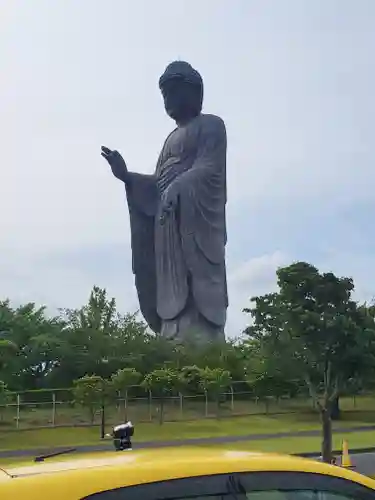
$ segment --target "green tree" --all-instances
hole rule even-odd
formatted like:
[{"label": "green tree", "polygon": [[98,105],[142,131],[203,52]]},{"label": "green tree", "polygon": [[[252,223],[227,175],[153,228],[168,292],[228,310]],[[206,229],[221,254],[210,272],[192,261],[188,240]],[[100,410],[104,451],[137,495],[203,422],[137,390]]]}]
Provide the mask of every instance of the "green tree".
[{"label": "green tree", "polygon": [[8,376],[12,376],[8,369],[11,363],[12,358],[17,354],[17,349],[18,349],[17,345],[13,342],[7,339],[1,338],[0,341],[0,371],[3,375],[8,374]]},{"label": "green tree", "polygon": [[113,389],[124,397],[124,418],[126,421],[128,417],[127,413],[128,409],[128,393],[130,388],[135,386],[139,384],[141,380],[142,375],[133,368],[125,368],[119,370],[113,374],[111,378],[112,382]]},{"label": "green tree", "polygon": [[59,340],[62,326],[57,318],[51,318],[47,316],[44,307],[37,308],[33,303],[25,304],[13,309],[8,301],[3,301],[0,305],[0,359],[1,369],[5,382],[14,390],[42,388],[45,384],[48,376],[58,361],[57,347]]},{"label": "green tree", "polygon": [[81,377],[86,374],[93,374],[107,378],[123,367],[134,368],[143,374],[153,366],[150,346],[152,337],[147,331],[145,324],[137,318],[137,314],[121,314],[117,311],[115,299],[108,297],[106,290],[95,286],[92,290],[87,304],[79,309],[69,310],[61,310],[61,318],[66,323],[59,357],[61,361],[54,371],[55,385],[65,387],[70,385],[73,380]]},{"label": "green tree", "polygon": [[250,338],[243,343],[243,348],[245,368],[246,373],[245,378],[251,390],[255,397],[265,402],[266,408],[268,412],[270,400],[274,398],[278,399],[284,396],[295,397],[299,391],[299,386],[298,373],[293,371],[293,367],[288,359],[281,358],[276,351],[270,357],[262,344],[258,339]]},{"label": "green tree", "polygon": [[178,386],[178,376],[175,370],[171,368],[161,368],[153,371],[146,375],[141,385],[147,390],[151,391],[151,393],[159,398],[159,423],[163,424],[164,420],[165,398],[174,392]]},{"label": "green tree", "polygon": [[324,460],[328,462],[332,459],[332,436],[331,413],[332,404],[344,388],[351,375],[361,369],[361,364],[365,365],[370,339],[363,312],[350,297],[355,285],[350,278],[340,278],[331,273],[319,273],[315,267],[302,261],[277,270],[277,276],[279,291],[253,298],[254,307],[244,310],[252,315],[253,324],[247,329],[246,333],[260,342],[264,351],[270,358],[277,353],[278,359],[287,360],[296,372],[301,373],[311,396],[320,413],[322,421],[322,455]]},{"label": "green tree", "polygon": [[7,386],[4,382],[0,380],[0,420],[2,423],[3,419],[3,415],[6,408],[6,406],[9,402],[9,392]]},{"label": "green tree", "polygon": [[221,396],[224,391],[229,387],[231,383],[231,379],[230,372],[221,368],[211,368],[207,367],[201,370],[201,377],[200,384],[203,391],[209,396],[213,398],[216,403],[217,413],[216,412],[218,418],[220,415],[220,410]]},{"label": "green tree", "polygon": [[44,308],[39,309],[41,310],[36,311],[32,321],[30,321],[30,337],[27,346],[23,346],[24,362],[24,368],[21,375],[25,379],[22,383],[23,386],[34,389],[40,389],[48,386],[49,378],[54,370],[58,365],[60,361],[59,354],[61,343],[61,333],[63,326],[60,320],[54,317],[50,318],[46,317]]},{"label": "green tree", "polygon": [[112,374],[110,354],[116,351],[116,337],[119,317],[116,308],[115,298],[108,299],[106,290],[94,286],[90,294],[88,303],[79,309],[66,309],[60,311],[61,317],[66,325],[64,332],[60,355],[61,362],[58,370],[55,371],[55,376],[63,386],[69,385],[69,380],[81,378],[85,374],[91,374],[106,378]]},{"label": "green tree", "polygon": [[96,411],[101,410],[104,408],[107,402],[112,396],[112,387],[110,382],[99,376],[93,375],[86,375],[81,378],[74,381],[74,386],[73,390],[75,401],[88,411],[91,424],[93,425]]},{"label": "green tree", "polygon": [[181,390],[181,392],[189,394],[196,394],[200,391],[201,387],[201,369],[195,365],[185,366],[184,365],[178,375],[179,382],[179,386]]}]

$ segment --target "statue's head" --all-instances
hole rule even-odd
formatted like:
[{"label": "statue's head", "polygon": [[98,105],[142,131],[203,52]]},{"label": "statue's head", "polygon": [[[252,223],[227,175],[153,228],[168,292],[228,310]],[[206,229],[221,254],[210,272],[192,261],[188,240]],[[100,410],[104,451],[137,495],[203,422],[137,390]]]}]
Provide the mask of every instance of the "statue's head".
[{"label": "statue's head", "polygon": [[189,63],[182,61],[175,61],[168,65],[165,71],[159,80],[159,86],[162,93],[167,114],[179,124],[185,123],[198,116],[201,112],[203,100],[203,81],[201,76]]}]

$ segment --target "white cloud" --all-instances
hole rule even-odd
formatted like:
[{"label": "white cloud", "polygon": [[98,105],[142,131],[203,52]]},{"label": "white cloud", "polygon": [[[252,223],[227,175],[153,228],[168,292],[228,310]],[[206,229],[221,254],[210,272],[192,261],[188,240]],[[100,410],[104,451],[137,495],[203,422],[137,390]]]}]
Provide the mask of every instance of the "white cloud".
[{"label": "white cloud", "polygon": [[271,283],[275,281],[275,272],[276,268],[286,264],[288,260],[286,256],[281,251],[275,251],[274,253],[253,258],[238,267],[234,272],[229,275],[228,282],[238,290],[245,290],[248,294],[250,289],[254,289],[255,293],[252,294],[255,295],[265,292]]},{"label": "white cloud", "polygon": [[275,252],[252,258],[240,265],[228,274],[228,284],[230,307],[228,314],[227,333],[230,336],[238,336],[244,329],[248,323],[249,317],[242,312],[243,308],[248,307],[251,296],[261,295],[269,292],[276,288],[276,269],[281,266],[286,265],[291,261],[280,250]]}]

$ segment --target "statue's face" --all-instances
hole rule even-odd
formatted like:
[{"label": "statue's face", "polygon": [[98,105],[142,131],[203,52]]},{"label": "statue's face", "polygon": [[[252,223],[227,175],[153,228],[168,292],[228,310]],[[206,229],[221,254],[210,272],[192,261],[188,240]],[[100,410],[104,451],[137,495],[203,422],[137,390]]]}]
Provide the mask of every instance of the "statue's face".
[{"label": "statue's face", "polygon": [[179,123],[183,123],[199,115],[202,103],[201,90],[198,86],[185,81],[182,77],[178,77],[168,79],[162,86],[161,89],[164,101],[165,110],[170,117]]}]

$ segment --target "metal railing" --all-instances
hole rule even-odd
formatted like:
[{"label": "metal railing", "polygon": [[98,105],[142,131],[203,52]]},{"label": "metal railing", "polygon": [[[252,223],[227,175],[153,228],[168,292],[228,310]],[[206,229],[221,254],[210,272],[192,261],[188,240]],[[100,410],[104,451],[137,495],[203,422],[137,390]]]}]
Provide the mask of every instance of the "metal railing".
[{"label": "metal railing", "polygon": [[[121,397],[106,406],[106,420],[108,424],[117,423],[127,417],[138,422],[146,421],[151,422],[160,420],[160,411],[163,411],[163,421],[172,421],[193,420],[220,416],[225,417],[243,415],[253,415],[291,413],[306,413],[314,411],[311,399],[305,396],[293,398],[285,397],[276,398],[270,397],[259,398],[249,391],[237,391],[235,384],[220,395],[219,402],[211,399],[208,394],[185,395],[181,393],[161,399],[148,392],[143,391],[140,387],[136,387],[129,391],[127,400]],[[29,391],[21,393],[12,393],[6,405],[0,405],[0,430],[23,429],[68,426],[79,426],[98,425],[100,421],[100,407],[95,408],[91,411],[74,401],[73,389],[64,389],[47,391]],[[351,411],[375,411],[375,400],[372,395],[362,395],[358,397],[353,396],[341,398],[341,409]]]}]

